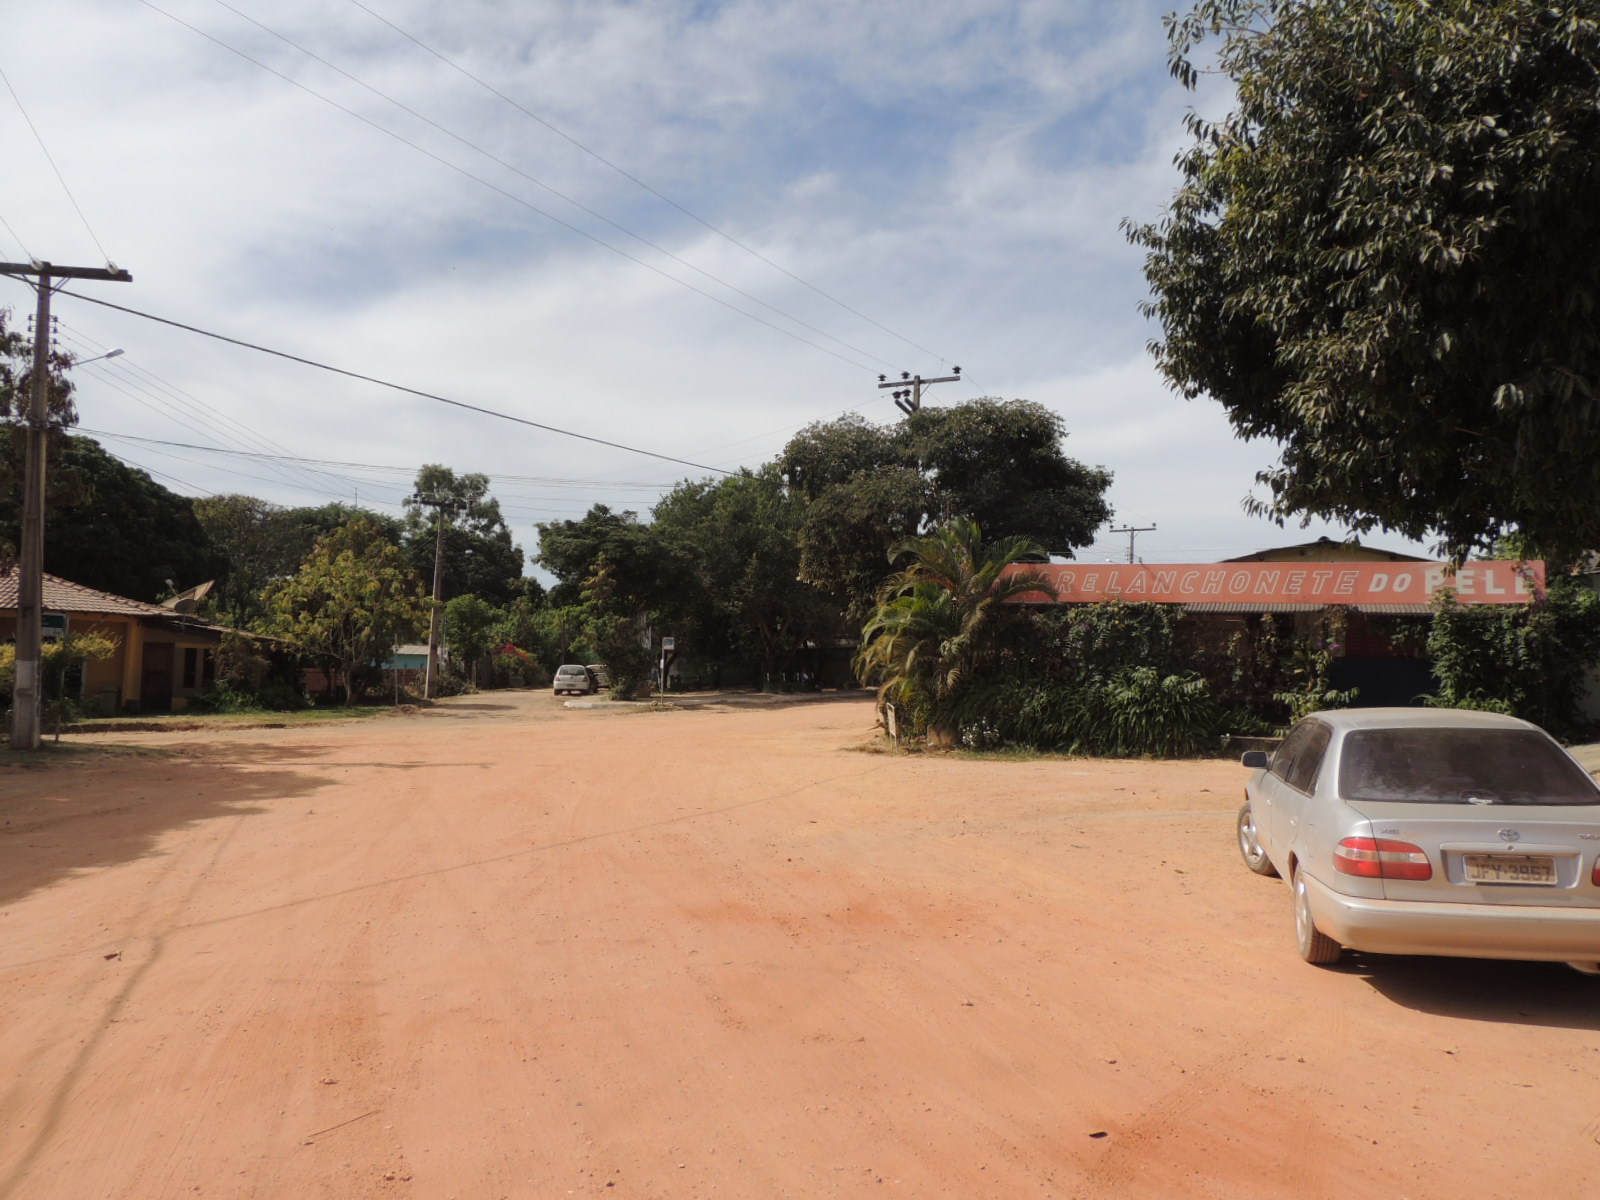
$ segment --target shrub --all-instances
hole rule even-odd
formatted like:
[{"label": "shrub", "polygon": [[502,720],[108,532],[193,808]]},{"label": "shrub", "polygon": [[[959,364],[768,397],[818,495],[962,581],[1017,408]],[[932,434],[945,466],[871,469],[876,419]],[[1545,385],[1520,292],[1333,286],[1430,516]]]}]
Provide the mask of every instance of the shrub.
[{"label": "shrub", "polygon": [[1134,667],[1075,683],[1014,681],[992,686],[976,685],[940,711],[938,721],[955,727],[960,744],[974,748],[992,748],[1008,744],[1087,755],[1115,757],[1194,757],[1215,751],[1222,730],[1221,711],[1206,680],[1195,672],[1162,675],[1151,667]]},{"label": "shrub", "polygon": [[1581,733],[1578,705],[1588,670],[1600,660],[1600,595],[1567,579],[1556,579],[1544,597],[1528,605],[1462,606],[1447,592],[1436,601],[1427,645],[1440,691],[1430,703],[1450,707],[1474,708],[1509,713],[1535,722],[1562,737]]},{"label": "shrub", "polygon": [[1220,713],[1205,679],[1193,672],[1163,676],[1151,667],[1126,668],[1092,689],[1078,713],[1073,752],[1113,757],[1145,756],[1188,757],[1214,752],[1218,743]]}]

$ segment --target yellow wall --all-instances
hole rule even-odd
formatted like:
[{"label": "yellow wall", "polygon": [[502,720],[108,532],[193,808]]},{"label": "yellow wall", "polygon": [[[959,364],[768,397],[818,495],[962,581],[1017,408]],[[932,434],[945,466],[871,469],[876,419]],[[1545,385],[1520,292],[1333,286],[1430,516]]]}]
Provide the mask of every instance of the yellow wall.
[{"label": "yellow wall", "polygon": [[[68,631],[72,633],[101,633],[118,642],[118,649],[111,658],[85,663],[81,701],[107,715],[130,710],[137,711],[140,707],[144,646],[153,643],[172,642],[174,649],[173,711],[180,711],[187,706],[189,696],[200,688],[183,688],[183,661],[185,648],[198,648],[215,653],[221,637],[215,633],[199,633],[140,625],[137,618],[113,615],[68,614]],[[16,621],[13,613],[0,614],[0,642],[14,639]]]}]

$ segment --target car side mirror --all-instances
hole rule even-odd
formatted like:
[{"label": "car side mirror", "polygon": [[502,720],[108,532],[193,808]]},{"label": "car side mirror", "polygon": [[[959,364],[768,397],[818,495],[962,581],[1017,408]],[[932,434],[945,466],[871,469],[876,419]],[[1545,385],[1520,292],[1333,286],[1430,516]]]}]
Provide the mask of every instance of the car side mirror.
[{"label": "car side mirror", "polygon": [[1242,765],[1248,768],[1257,769],[1266,769],[1270,764],[1270,756],[1266,751],[1256,750],[1243,752],[1241,759]]}]

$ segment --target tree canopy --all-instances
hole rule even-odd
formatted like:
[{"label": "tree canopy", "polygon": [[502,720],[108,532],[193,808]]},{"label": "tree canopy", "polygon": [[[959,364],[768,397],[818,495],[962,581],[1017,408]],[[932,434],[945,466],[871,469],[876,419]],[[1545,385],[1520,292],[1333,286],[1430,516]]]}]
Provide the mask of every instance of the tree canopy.
[{"label": "tree canopy", "polygon": [[[25,465],[25,422],[31,405],[33,344],[13,327],[11,310],[0,307],[0,515],[0,565],[3,569],[16,554]],[[52,452],[58,449],[65,436],[63,431],[78,420],[72,398],[73,384],[66,374],[71,358],[58,353],[51,356],[47,401],[47,410]]]},{"label": "tree canopy", "polygon": [[365,676],[378,668],[400,643],[416,637],[427,619],[428,608],[420,585],[399,550],[385,536],[378,523],[358,518],[322,538],[296,574],[270,585],[265,599],[276,620],[276,630],[304,652],[337,667],[342,675],[347,702],[359,693]]},{"label": "tree canopy", "polygon": [[896,557],[903,553],[912,557],[908,567],[886,579],[878,595],[876,609],[864,626],[855,668],[864,683],[879,683],[879,701],[890,700],[903,708],[911,726],[904,733],[917,736],[936,722],[988,651],[994,618],[1006,600],[1029,593],[1055,594],[1052,585],[1036,570],[1007,571],[1018,561],[1041,558],[1044,547],[1016,535],[986,542],[977,523],[966,517],[955,517],[923,537],[911,539],[895,547]]},{"label": "tree canopy", "polygon": [[[226,561],[197,521],[190,498],[172,492],[140,470],[124,464],[88,437],[65,435],[53,440],[48,461],[44,569],[50,573],[92,588],[150,602],[178,590],[219,577],[226,569]],[[17,541],[20,522],[20,483],[9,504],[0,505],[0,540]],[[0,473],[19,481],[22,476],[22,439],[0,442]]]},{"label": "tree canopy", "polygon": [[538,523],[539,547],[535,560],[552,573],[559,581],[549,594],[549,604],[560,608],[581,602],[584,583],[594,572],[602,557],[607,563],[615,603],[638,611],[657,607],[665,591],[674,586],[682,567],[681,557],[631,510],[615,511],[605,504],[594,504],[582,519]]},{"label": "tree canopy", "polygon": [[[9,309],[0,308],[0,422],[20,422],[26,418],[31,401],[33,344],[12,326],[12,315]],[[72,363],[71,356],[53,351],[49,357],[49,382],[46,396],[48,419],[52,427],[60,428],[76,424],[77,416],[72,400],[73,384],[66,374]]]},{"label": "tree canopy", "polygon": [[407,501],[402,546],[419,578],[432,583],[437,542],[441,567],[441,592],[445,601],[461,595],[475,595],[496,605],[505,605],[519,594],[525,560],[520,547],[516,546],[496,500],[489,492],[489,477],[478,473],[457,474],[447,467],[431,463],[421,468],[415,482],[415,494],[442,505],[444,524],[441,539],[439,529],[440,507]]},{"label": "tree canopy", "polygon": [[192,507],[202,528],[227,559],[228,567],[218,592],[221,607],[233,621],[246,622],[265,614],[262,595],[268,584],[295,572],[314,544],[315,534],[285,507],[239,493],[196,498]]},{"label": "tree canopy", "polygon": [[1600,544],[1600,275],[1600,11],[1591,0],[1206,0],[1170,24],[1173,74],[1192,87],[1204,44],[1237,88],[1236,108],[1217,122],[1190,116],[1191,145],[1178,159],[1182,184],[1161,221],[1128,226],[1130,238],[1148,250],[1145,266],[1162,335],[1151,347],[1162,372],[1186,398],[1209,394],[1224,406],[1238,435],[1279,441],[1282,458],[1256,478],[1268,491],[1252,505],[1274,517],[1311,516],[1438,541],[1458,557],[1513,529],[1552,556]]},{"label": "tree canopy", "polygon": [[718,480],[681,484],[654,508],[652,530],[676,549],[683,568],[661,614],[671,628],[664,628],[703,661],[722,662],[737,658],[758,664],[765,679],[771,679],[787,668],[797,650],[835,623],[821,593],[799,579],[801,503],[785,486],[775,465]]},{"label": "tree canopy", "polygon": [[970,517],[995,539],[1023,537],[1039,544],[1042,552],[1066,555],[1089,542],[1112,513],[1103,495],[1111,482],[1110,472],[1067,458],[1061,446],[1066,434],[1060,415],[1034,402],[984,398],[948,408],[925,408],[893,426],[874,426],[856,414],[807,427],[790,441],[779,461],[790,486],[807,502],[800,532],[800,576],[839,600],[854,620],[864,619],[889,568],[888,549],[954,516]]}]

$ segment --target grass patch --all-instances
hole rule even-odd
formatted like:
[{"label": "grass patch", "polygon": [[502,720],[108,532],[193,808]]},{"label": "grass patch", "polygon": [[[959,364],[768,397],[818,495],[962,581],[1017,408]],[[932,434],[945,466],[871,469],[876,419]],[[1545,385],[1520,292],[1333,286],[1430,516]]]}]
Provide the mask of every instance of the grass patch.
[{"label": "grass patch", "polygon": [[398,707],[357,706],[281,711],[266,710],[222,713],[198,713],[154,714],[94,719],[64,725],[63,733],[90,734],[125,732],[183,732],[245,728],[280,728],[374,719],[379,717],[408,715],[419,711],[418,706],[407,705]]},{"label": "grass patch", "polygon": [[180,757],[184,751],[175,747],[143,747],[120,744],[95,745],[78,742],[56,742],[44,741],[37,752],[13,750],[8,743],[0,746],[0,769],[35,770],[91,765],[112,760],[141,759],[167,759]]}]

